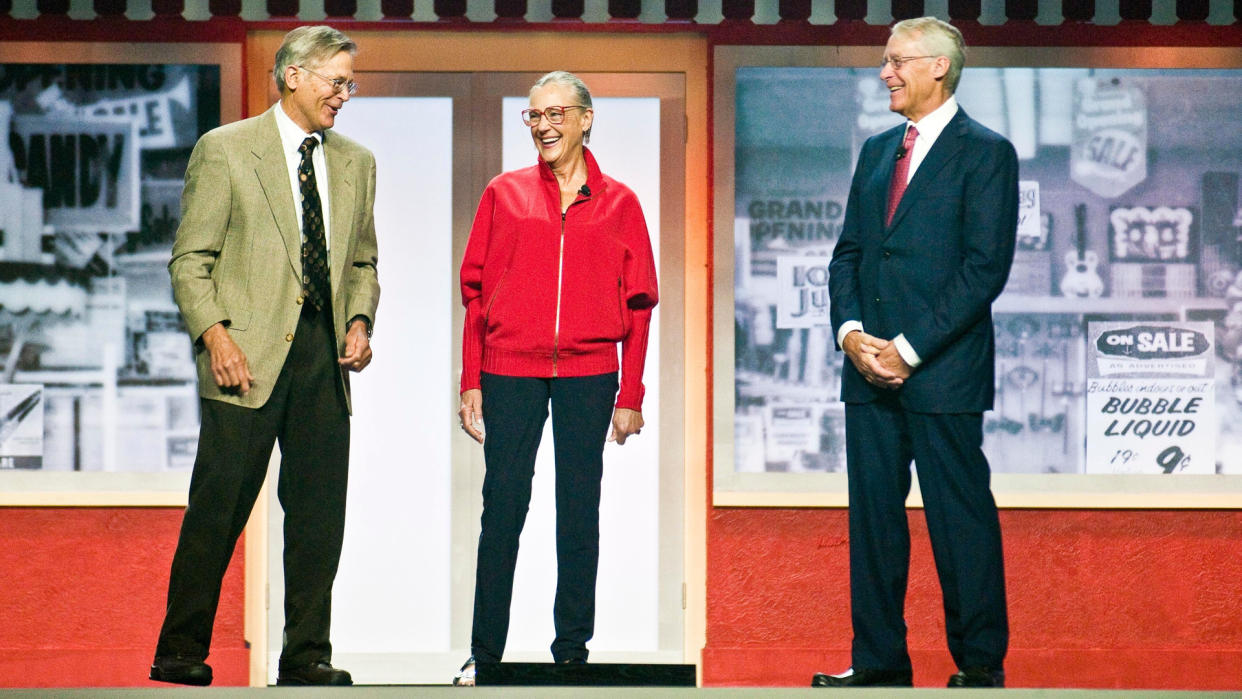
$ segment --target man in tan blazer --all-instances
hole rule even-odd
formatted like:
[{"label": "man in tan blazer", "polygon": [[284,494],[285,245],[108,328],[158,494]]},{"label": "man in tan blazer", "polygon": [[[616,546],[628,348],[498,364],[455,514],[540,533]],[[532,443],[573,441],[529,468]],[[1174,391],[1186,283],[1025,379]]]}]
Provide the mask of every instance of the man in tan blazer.
[{"label": "man in tan blazer", "polygon": [[278,493],[285,515],[285,630],[277,684],[352,684],[349,672],[332,667],[329,637],[331,595],[343,534],[349,443],[349,370],[360,371],[372,360],[369,338],[379,295],[373,211],[376,166],[371,152],[331,130],[337,113],[353,93],[354,41],[332,28],[320,26],[291,30],[276,55],[274,72],[282,99],[264,114],[210,131],[196,144],[187,169],[180,224],[169,265],[174,295],[194,343],[201,400],[201,431],[186,511],[171,571],[167,610],[149,677],[154,680],[203,686],[213,681],[207,658],[222,577],[263,482],[274,443],[279,440],[282,455]]}]

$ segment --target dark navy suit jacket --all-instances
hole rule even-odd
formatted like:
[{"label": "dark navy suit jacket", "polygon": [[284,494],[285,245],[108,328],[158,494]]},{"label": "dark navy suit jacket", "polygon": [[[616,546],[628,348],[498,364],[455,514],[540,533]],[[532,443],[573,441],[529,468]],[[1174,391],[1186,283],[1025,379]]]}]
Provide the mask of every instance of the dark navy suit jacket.
[{"label": "dark navy suit jacket", "polygon": [[[994,339],[990,307],[1005,285],[1013,259],[1016,235],[1018,200],[1018,166],[1015,148],[1004,138],[979,124],[959,109],[916,170],[889,226],[884,223],[890,182],[905,129],[905,124],[869,138],[863,145],[853,177],[842,233],[835,247],[830,265],[831,320],[834,337],[845,320],[861,321],[866,333],[889,340],[902,332],[922,361],[898,392],[903,408],[918,412],[943,413],[982,412],[992,407],[994,392]],[[869,402],[888,390],[869,385],[847,358],[843,370],[841,397],[847,403]]]}]

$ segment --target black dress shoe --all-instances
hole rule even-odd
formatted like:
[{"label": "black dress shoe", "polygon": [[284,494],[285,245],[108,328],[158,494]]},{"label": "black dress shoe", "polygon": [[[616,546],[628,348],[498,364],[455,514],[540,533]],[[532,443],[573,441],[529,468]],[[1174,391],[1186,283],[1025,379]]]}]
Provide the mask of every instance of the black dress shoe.
[{"label": "black dress shoe", "polygon": [[149,678],[156,681],[197,686],[206,686],[211,684],[213,679],[212,668],[203,661],[172,656],[170,657],[156,657],[151,666]]},{"label": "black dress shoe", "polygon": [[840,675],[830,675],[822,673],[816,673],[813,677],[811,687],[912,687],[912,672],[908,670],[851,669],[847,673]]},{"label": "black dress shoe", "polygon": [[1005,674],[1003,670],[980,667],[973,667],[961,670],[949,678],[947,686],[951,688],[971,688],[975,687],[982,688],[992,687],[1001,688],[1005,687]]},{"label": "black dress shoe", "polygon": [[318,662],[305,666],[278,670],[277,686],[352,686],[352,679],[350,673],[344,670],[335,668],[326,662]]}]

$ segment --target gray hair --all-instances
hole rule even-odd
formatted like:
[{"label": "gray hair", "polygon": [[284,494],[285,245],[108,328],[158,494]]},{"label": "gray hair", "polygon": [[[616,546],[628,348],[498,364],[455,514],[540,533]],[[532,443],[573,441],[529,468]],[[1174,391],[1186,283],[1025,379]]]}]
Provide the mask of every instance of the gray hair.
[{"label": "gray hair", "polygon": [[950,66],[945,78],[945,86],[950,94],[955,93],[965,61],[966,48],[961,32],[950,24],[932,16],[902,20],[892,26],[891,34],[909,36],[918,40],[928,55],[947,57],[950,61]]},{"label": "gray hair", "polygon": [[[590,91],[582,80],[572,73],[565,71],[554,71],[546,74],[537,80],[530,90],[531,95],[537,90],[548,85],[560,85],[570,89],[580,105],[588,109],[594,109]],[[584,133],[584,143],[589,143],[591,133],[591,129],[587,129]]]},{"label": "gray hair", "polygon": [[330,60],[340,52],[345,50],[352,56],[356,55],[357,49],[356,43],[343,33],[331,27],[323,25],[297,27],[286,34],[276,54],[273,72],[277,86],[282,93],[286,90],[284,74],[288,67],[304,65],[311,68],[316,67]]}]

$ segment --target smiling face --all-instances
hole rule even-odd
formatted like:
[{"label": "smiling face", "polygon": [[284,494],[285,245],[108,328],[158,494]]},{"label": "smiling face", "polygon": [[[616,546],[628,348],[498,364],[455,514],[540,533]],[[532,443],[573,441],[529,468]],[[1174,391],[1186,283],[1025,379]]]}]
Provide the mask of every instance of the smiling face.
[{"label": "smiling face", "polygon": [[[896,69],[890,59],[882,68],[880,75],[890,92],[890,110],[917,122],[945,102],[950,95],[943,79],[948,71],[951,62],[944,55],[905,61],[900,69]],[[887,43],[884,55],[886,59],[922,57],[932,53],[924,47],[919,34],[893,34]]]},{"label": "smiling face", "polygon": [[[581,157],[584,132],[592,126],[593,110],[580,108],[566,110],[563,123],[556,125],[551,124],[546,117],[530,128],[534,145],[541,158],[555,169],[568,164]],[[529,107],[542,112],[552,106],[578,106],[579,102],[572,89],[564,84],[549,83],[531,92]]]},{"label": "smiling face", "polygon": [[330,81],[340,77],[348,81],[353,81],[353,56],[346,51],[341,51],[327,61],[317,66],[307,66],[314,74],[296,66],[287,66],[284,76],[287,90],[282,99],[282,105],[287,115],[307,133],[329,129],[334,125],[336,115],[350,97],[347,91],[334,89]]}]

